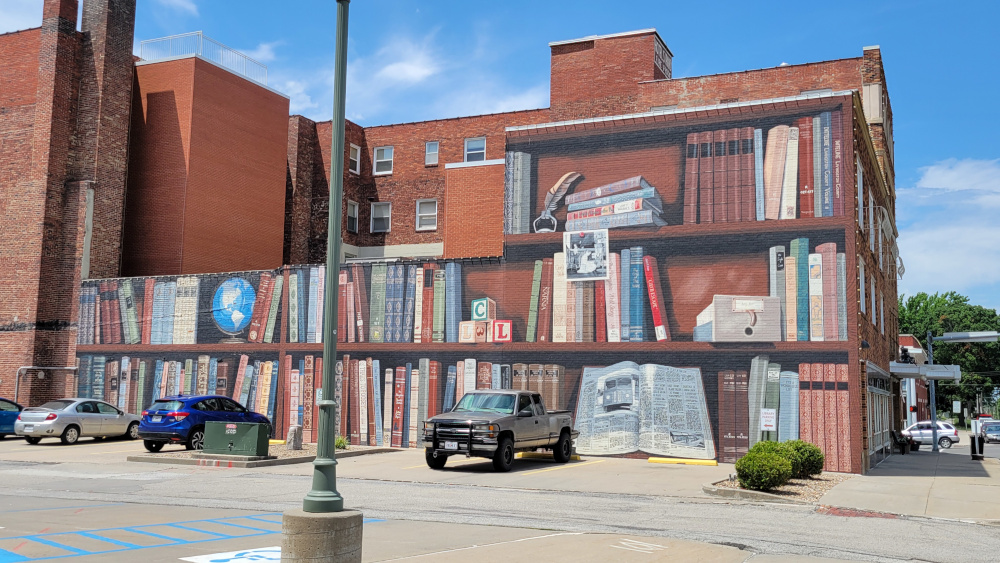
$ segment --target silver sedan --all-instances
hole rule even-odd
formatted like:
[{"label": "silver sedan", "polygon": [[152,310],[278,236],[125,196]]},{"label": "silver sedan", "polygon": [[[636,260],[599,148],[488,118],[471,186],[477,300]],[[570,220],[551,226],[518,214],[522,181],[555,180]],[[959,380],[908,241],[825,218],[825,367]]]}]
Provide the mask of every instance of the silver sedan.
[{"label": "silver sedan", "polygon": [[50,401],[38,407],[25,408],[18,417],[14,429],[16,435],[24,437],[29,444],[38,444],[42,438],[60,438],[63,444],[73,444],[81,437],[93,437],[97,438],[125,436],[129,439],[137,439],[140,417],[120,410],[108,403],[99,400],[80,398],[68,398]]}]

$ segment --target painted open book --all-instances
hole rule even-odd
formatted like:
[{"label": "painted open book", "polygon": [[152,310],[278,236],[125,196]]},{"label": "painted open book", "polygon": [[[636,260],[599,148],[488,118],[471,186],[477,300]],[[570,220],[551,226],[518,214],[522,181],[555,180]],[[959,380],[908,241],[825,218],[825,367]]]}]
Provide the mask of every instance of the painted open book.
[{"label": "painted open book", "polygon": [[577,453],[595,455],[625,454],[639,451],[652,455],[714,460],[716,453],[700,370],[696,368],[680,368],[651,364],[640,365],[633,362],[621,362],[607,367],[585,367],[582,375],[575,424],[580,433],[576,446]]}]

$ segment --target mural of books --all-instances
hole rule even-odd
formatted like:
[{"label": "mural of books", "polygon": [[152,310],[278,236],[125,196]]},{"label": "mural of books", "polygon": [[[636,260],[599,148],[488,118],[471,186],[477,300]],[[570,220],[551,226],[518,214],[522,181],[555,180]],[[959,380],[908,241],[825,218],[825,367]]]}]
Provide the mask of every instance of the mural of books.
[{"label": "mural of books", "polygon": [[517,389],[539,392],[548,410],[557,410],[565,404],[561,392],[565,368],[557,364],[526,363],[502,364],[469,358],[450,364],[427,358],[421,358],[398,365],[369,357],[357,359],[346,353],[337,364],[336,396],[344,401],[337,417],[338,433],[349,437],[351,444],[399,447],[420,447],[418,433],[423,421],[434,415],[450,411],[465,393],[479,389]]},{"label": "mural of books", "polygon": [[[505,234],[638,227],[659,227],[671,224],[704,224],[803,218],[844,216],[847,203],[844,182],[843,110],[836,109],[766,127],[745,126],[680,133],[673,139],[676,147],[650,158],[666,160],[657,169],[657,179],[635,174],[608,182],[600,172],[597,179],[584,165],[568,171],[566,159],[557,159],[564,167],[553,171],[558,177],[551,186],[545,156],[514,150],[507,153],[507,174],[505,180]],[[661,187],[679,196],[665,203]],[[668,205],[676,211],[667,214]]]},{"label": "mural of books", "polygon": [[157,345],[215,343],[223,341],[269,343],[277,341],[275,331],[280,322],[281,297],[284,278],[277,270],[189,276],[110,279],[83,283],[79,299],[78,344]]},{"label": "mural of books", "polygon": [[801,439],[817,445],[824,452],[827,471],[851,471],[852,453],[849,442],[843,437],[850,434],[851,424],[847,364],[807,363],[785,366],[762,355],[753,358],[748,369],[722,370],[718,372],[719,432],[720,442],[719,461],[733,463],[759,441],[784,441]]}]

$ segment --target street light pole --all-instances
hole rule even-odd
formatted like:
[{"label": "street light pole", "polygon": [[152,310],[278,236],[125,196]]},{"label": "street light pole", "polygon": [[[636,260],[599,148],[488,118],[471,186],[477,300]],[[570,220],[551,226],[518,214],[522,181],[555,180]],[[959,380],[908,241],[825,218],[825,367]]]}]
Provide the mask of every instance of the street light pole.
[{"label": "street light pole", "polygon": [[338,319],[338,300],[339,292],[337,283],[340,267],[343,189],[347,44],[348,32],[348,14],[349,0],[337,0],[336,46],[335,53],[335,76],[331,165],[326,272],[324,303],[322,397],[317,403],[319,410],[319,432],[316,457],[313,463],[313,473],[312,488],[303,501],[303,511],[314,513],[337,512],[343,511],[343,499],[336,489],[335,426],[334,416],[337,405],[335,400],[333,374],[335,369]]},{"label": "street light pole", "polygon": [[[932,436],[932,452],[939,452],[937,425],[936,404],[936,380],[930,378],[929,385],[929,400],[931,408]],[[928,350],[928,365],[933,365],[933,345],[934,337],[929,329],[927,334]]]}]

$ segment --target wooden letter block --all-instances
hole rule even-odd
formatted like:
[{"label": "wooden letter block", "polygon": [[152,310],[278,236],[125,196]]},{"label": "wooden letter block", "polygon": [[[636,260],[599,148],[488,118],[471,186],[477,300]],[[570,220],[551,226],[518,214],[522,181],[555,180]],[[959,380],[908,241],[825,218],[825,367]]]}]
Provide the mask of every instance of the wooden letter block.
[{"label": "wooden letter block", "polygon": [[473,321],[475,324],[475,342],[480,343],[485,343],[487,340],[487,334],[488,328],[487,328],[490,323],[489,321]]},{"label": "wooden letter block", "polygon": [[496,343],[511,342],[512,340],[512,320],[493,320],[491,323],[492,342]]},{"label": "wooden letter block", "polygon": [[480,298],[472,301],[471,305],[472,313],[472,320],[477,321],[491,321],[496,319],[496,304],[494,300],[490,298]]},{"label": "wooden letter block", "polygon": [[461,321],[459,327],[459,343],[476,343],[476,321]]}]

